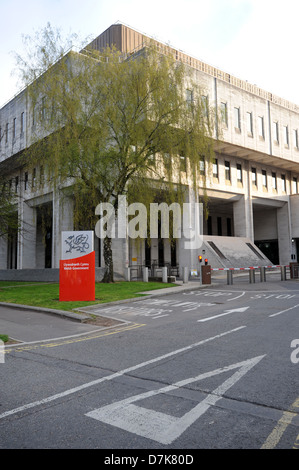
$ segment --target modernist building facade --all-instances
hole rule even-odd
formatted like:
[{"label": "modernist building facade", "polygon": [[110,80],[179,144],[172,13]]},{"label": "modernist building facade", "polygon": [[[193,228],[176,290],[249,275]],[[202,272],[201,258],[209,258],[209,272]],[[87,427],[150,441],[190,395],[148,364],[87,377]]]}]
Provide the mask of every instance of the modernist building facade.
[{"label": "modernist building facade", "polygon": [[[161,43],[156,42],[161,52],[171,52],[174,58],[190,67],[202,89],[203,97],[215,108],[221,118],[215,128],[215,160],[210,169],[206,168],[206,188],[209,204],[209,217],[204,222],[204,244],[202,248],[214,267],[245,265],[287,264],[298,259],[299,244],[299,106],[289,102],[259,88]],[[19,157],[28,144],[31,130],[35,124],[23,91],[0,109],[0,175],[9,171],[11,185],[16,195],[16,209],[20,215],[22,228],[20,234],[11,234],[8,240],[4,238],[0,239],[0,271],[18,270],[55,269],[59,268],[61,231],[73,229],[72,210],[72,199],[63,197],[51,188],[40,184],[44,172],[42,164],[29,172],[19,164]],[[150,249],[144,244],[138,247],[124,239],[114,245],[114,270],[122,276],[127,266],[152,264],[195,267],[197,259],[194,253],[185,253],[181,239],[174,248],[167,240],[152,240]],[[90,44],[93,48],[100,49],[113,44],[124,53],[133,53],[144,47],[149,38],[125,25],[117,24],[110,27]],[[104,267],[100,240],[95,240],[97,266]],[[42,228],[41,219],[46,210],[49,216],[47,226]]]}]

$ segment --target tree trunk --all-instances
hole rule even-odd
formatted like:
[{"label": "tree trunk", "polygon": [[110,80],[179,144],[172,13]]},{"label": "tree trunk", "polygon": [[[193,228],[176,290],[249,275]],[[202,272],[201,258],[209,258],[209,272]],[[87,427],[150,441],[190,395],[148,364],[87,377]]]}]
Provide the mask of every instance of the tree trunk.
[{"label": "tree trunk", "polygon": [[113,273],[113,267],[112,246],[112,239],[105,236],[103,245],[104,251],[104,259],[106,270],[104,276],[102,280],[103,283],[110,283],[114,282]]}]

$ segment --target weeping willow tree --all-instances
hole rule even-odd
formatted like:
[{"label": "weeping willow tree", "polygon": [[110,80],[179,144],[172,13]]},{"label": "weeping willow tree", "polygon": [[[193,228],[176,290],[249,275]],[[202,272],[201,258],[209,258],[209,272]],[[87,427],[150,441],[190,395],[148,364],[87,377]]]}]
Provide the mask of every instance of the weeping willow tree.
[{"label": "weeping willow tree", "polygon": [[13,233],[17,233],[20,229],[20,221],[18,215],[17,204],[17,200],[13,186],[14,181],[9,179],[1,174],[0,183],[0,237],[9,237]]},{"label": "weeping willow tree", "polygon": [[[34,61],[20,60],[19,64],[27,87],[33,125],[32,141],[27,151],[28,161],[33,165],[42,162],[55,187],[68,187],[74,197],[74,220],[76,228],[93,228],[98,218],[95,214],[95,207],[102,202],[109,202],[113,206],[117,215],[119,195],[126,195],[130,201],[142,202],[146,205],[153,201],[153,195],[162,191],[168,202],[182,200],[183,188],[191,183],[195,190],[202,181],[199,177],[203,158],[210,161],[213,156],[212,133],[213,126],[211,112],[208,119],[206,103],[202,102],[200,90],[188,70],[169,55],[159,53],[154,44],[149,44],[137,54],[123,56],[118,50],[108,48],[104,51],[86,50],[65,52],[61,45],[60,38],[48,25],[35,47]],[[104,282],[113,282],[112,240],[107,235],[103,242],[106,271]],[[182,161],[186,168],[182,171]]]}]

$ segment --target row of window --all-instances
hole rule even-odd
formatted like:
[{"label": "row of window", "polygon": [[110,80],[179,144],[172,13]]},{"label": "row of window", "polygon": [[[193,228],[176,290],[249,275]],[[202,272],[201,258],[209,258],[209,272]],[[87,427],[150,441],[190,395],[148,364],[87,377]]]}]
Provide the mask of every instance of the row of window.
[{"label": "row of window", "polygon": [[[1,143],[4,138],[4,143],[8,143],[9,139],[9,123],[6,123],[5,128],[0,127],[0,141]],[[25,115],[23,111],[20,115],[20,121],[19,119],[20,129],[20,133],[21,137],[24,133],[25,127]],[[16,116],[13,120],[12,125],[12,138],[13,142],[16,139],[17,135],[17,120]]]},{"label": "row of window", "polygon": [[[233,117],[234,121],[234,127],[237,132],[241,132],[241,111],[240,107],[234,107],[234,113]],[[246,112],[246,129],[249,136],[253,137],[254,133],[253,120],[253,112]],[[257,120],[258,128],[258,135],[260,139],[265,139],[265,121],[264,116],[258,116]],[[228,119],[227,102],[221,102],[220,106],[220,110],[222,122],[228,128]],[[275,143],[280,143],[280,130],[278,121],[273,121],[272,126],[272,136]],[[288,125],[284,125],[282,129],[283,141],[285,147],[290,147],[290,130]],[[299,138],[298,129],[293,129],[293,144],[294,148],[299,149]]]},{"label": "row of window", "polygon": [[[36,188],[38,184],[37,173],[36,169],[35,167],[32,171],[31,180],[31,186],[29,180],[29,174],[27,170],[24,174],[24,177],[23,182],[24,184],[23,188],[26,192],[30,187],[32,188]],[[16,194],[19,192],[20,180],[18,176],[14,178],[9,180],[9,189],[11,193],[13,189]],[[39,183],[41,186],[44,182],[44,171],[43,166],[40,167],[39,176]]]},{"label": "row of window", "polygon": [[[231,183],[231,165],[229,161],[225,161],[224,163],[225,175],[225,181]],[[251,178],[252,184],[256,189],[258,186],[257,169],[253,167],[251,169]],[[237,163],[236,167],[237,173],[237,183],[243,184],[242,165]],[[213,163],[213,177],[219,180],[219,170],[218,159],[215,159]],[[262,170],[262,185],[263,189],[268,189],[268,175],[266,170]],[[297,177],[293,177],[292,182],[292,194],[298,193],[298,181]],[[272,189],[277,190],[277,176],[276,172],[271,172]],[[286,192],[286,175],[281,173],[281,188],[282,192]]]}]

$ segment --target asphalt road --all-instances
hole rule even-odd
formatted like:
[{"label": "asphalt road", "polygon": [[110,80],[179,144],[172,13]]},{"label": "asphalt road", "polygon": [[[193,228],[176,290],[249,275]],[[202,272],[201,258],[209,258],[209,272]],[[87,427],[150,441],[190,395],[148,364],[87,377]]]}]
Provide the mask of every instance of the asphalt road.
[{"label": "asphalt road", "polygon": [[[181,450],[195,460],[195,449],[290,449],[299,447],[299,286],[297,281],[249,284],[241,282],[232,286],[222,285],[115,305],[94,308],[94,313],[123,320],[124,324],[115,328],[70,332],[66,330],[55,339],[6,347],[5,360],[0,366],[0,448],[104,449],[103,459],[121,458],[124,452],[133,459],[135,449],[146,449],[154,456],[167,454],[177,458]],[[127,461],[132,467],[148,464],[148,456],[142,460],[139,456],[139,461]],[[73,328],[75,323],[64,320]]]}]

